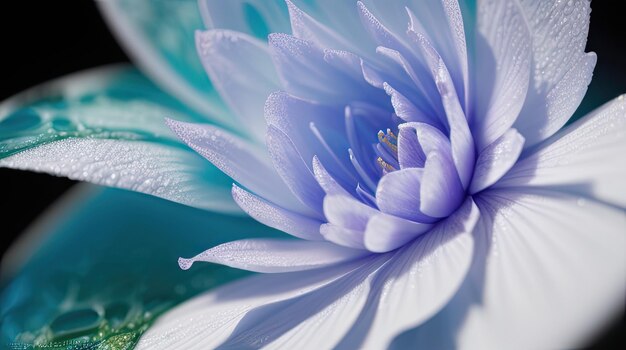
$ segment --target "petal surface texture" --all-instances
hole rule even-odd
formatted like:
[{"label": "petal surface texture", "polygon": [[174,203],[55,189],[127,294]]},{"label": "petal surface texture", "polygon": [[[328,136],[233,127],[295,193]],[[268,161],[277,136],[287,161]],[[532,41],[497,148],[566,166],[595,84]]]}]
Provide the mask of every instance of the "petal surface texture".
[{"label": "petal surface texture", "polygon": [[134,69],[119,66],[92,70],[43,85],[4,101],[0,107],[0,167],[37,171],[84,181],[146,193],[191,206],[218,211],[237,212],[237,208],[229,197],[229,182],[219,170],[182,144],[164,123],[165,116],[194,122],[202,118],[165,94]]}]

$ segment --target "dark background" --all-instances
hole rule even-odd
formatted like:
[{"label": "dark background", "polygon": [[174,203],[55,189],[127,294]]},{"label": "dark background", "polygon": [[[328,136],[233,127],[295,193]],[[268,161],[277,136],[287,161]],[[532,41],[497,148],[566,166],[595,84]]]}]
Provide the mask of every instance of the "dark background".
[{"label": "dark background", "polygon": [[[9,0],[0,3],[0,101],[27,88],[73,72],[110,63],[127,62],[128,58],[115,41],[98,13],[95,3],[91,1],[31,1]],[[626,48],[624,44],[626,31],[621,10],[615,2],[595,0],[592,4],[593,11],[587,51],[595,51],[598,55],[598,61],[588,93],[576,115],[581,115],[626,91]],[[2,242],[11,242],[56,199],[76,182],[47,175],[4,169],[0,169],[0,208],[3,219],[1,225]],[[594,342],[589,349],[622,348],[626,345],[624,341],[624,316]],[[0,246],[1,255],[9,245]]]}]

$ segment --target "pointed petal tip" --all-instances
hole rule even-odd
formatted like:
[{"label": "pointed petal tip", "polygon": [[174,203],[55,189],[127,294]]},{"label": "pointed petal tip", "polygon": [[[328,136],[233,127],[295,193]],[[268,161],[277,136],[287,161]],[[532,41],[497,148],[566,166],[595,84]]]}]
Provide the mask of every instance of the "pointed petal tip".
[{"label": "pointed petal tip", "polygon": [[178,263],[179,267],[183,270],[188,270],[193,265],[194,261],[193,259],[188,259],[180,257],[178,259]]}]

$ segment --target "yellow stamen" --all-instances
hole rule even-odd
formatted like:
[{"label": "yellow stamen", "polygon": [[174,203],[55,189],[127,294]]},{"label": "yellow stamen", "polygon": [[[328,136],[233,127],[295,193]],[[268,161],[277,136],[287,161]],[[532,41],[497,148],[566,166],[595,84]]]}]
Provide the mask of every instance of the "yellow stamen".
[{"label": "yellow stamen", "polygon": [[396,170],[395,168],[386,162],[380,157],[379,158],[378,156],[377,161],[382,168],[390,172]]}]

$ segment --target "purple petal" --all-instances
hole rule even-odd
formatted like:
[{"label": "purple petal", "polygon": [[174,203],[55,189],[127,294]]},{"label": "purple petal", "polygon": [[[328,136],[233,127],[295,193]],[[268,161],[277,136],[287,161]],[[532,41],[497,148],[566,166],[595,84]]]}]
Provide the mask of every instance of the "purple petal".
[{"label": "purple petal", "polygon": [[338,195],[329,195],[324,198],[324,213],[329,223],[345,228],[353,230],[361,231],[365,230],[368,219],[379,212],[377,210],[362,203],[350,197]]},{"label": "purple petal", "polygon": [[332,165],[334,175],[339,177],[344,181],[354,182],[354,178],[352,174],[350,162],[347,151],[349,145],[346,135],[343,107],[332,107],[299,99],[281,91],[271,94],[267,99],[264,112],[267,124],[276,128],[289,137],[307,164],[316,155],[323,163]]},{"label": "purple petal", "polygon": [[418,45],[419,44],[425,53],[426,61],[431,71],[432,77],[435,81],[440,94],[445,113],[450,134],[449,138],[452,150],[452,157],[460,178],[463,188],[467,188],[471,179],[475,159],[474,142],[465,113],[462,107],[449,72],[442,59],[436,51],[425,38],[417,35],[413,37]]},{"label": "purple petal", "polygon": [[446,217],[452,213],[460,204],[464,195],[464,191],[458,177],[458,175],[451,159],[440,152],[434,151],[428,153],[422,177],[420,192],[420,211],[429,216],[440,218]]},{"label": "purple petal", "polygon": [[401,124],[399,128],[398,141],[398,159],[401,169],[410,168],[423,168],[426,158],[418,140],[417,134],[414,128],[404,126],[407,124]]},{"label": "purple petal", "polygon": [[419,235],[429,231],[432,225],[407,220],[397,217],[381,213],[372,217],[368,222],[364,235],[364,239],[365,247],[370,251],[378,253],[384,253],[399,248],[415,238]]},{"label": "purple petal", "polygon": [[378,207],[382,212],[410,220],[425,223],[433,223],[435,219],[425,215],[419,211],[420,205],[420,194],[421,180],[424,170],[420,168],[407,168],[385,174],[379,182],[376,193],[376,202]]},{"label": "purple petal", "polygon": [[329,223],[321,225],[320,230],[321,235],[328,241],[342,246],[347,247],[358,249],[365,249],[363,238],[363,231],[353,230],[341,227]]},{"label": "purple petal", "polygon": [[280,130],[270,125],[267,134],[267,146],[276,170],[294,196],[311,209],[319,218],[323,218],[322,211],[322,201],[324,196],[324,192],[315,179],[312,172],[304,161],[290,138]]},{"label": "purple petal", "polygon": [[335,68],[324,60],[324,51],[311,42],[306,41],[287,34],[273,33],[269,36],[270,49],[274,63],[286,91],[298,97],[313,101],[322,102],[328,104],[344,104],[353,99],[361,97],[365,85],[358,84],[345,73]]},{"label": "purple petal", "polygon": [[350,195],[348,191],[338,183],[332,175],[330,175],[317,156],[314,156],[313,161],[313,169],[314,175],[319,185],[320,185],[327,195],[341,195],[348,196]]},{"label": "purple petal", "polygon": [[340,49],[344,50],[349,49],[352,51],[356,48],[352,44],[343,37],[319,22],[300,9],[289,0],[286,0],[289,12],[291,24],[291,33],[297,38],[311,42],[320,47],[332,49]]}]

